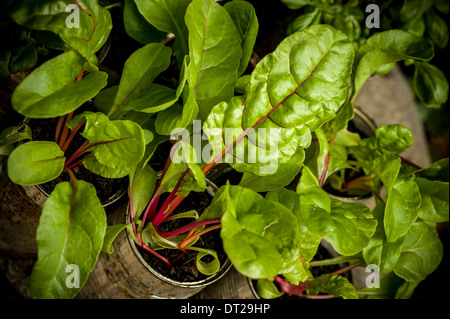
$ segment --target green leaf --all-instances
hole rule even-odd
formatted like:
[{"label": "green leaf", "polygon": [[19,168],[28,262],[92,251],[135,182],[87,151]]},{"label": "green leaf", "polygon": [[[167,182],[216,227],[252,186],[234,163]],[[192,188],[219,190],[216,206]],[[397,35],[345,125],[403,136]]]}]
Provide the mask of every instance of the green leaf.
[{"label": "green leaf", "polygon": [[[210,249],[206,249],[202,248],[189,246],[190,247],[186,247],[187,249],[199,251],[198,252],[196,259],[196,265],[198,270],[203,274],[209,276],[214,274],[218,272],[220,268],[220,262],[217,254],[214,250]],[[208,262],[207,262],[201,259],[206,256],[212,256],[213,260]]]},{"label": "green leaf", "polygon": [[239,186],[245,187],[253,190],[257,192],[263,192],[272,191],[283,187],[289,184],[297,176],[301,169],[303,165],[303,161],[305,156],[303,150],[299,150],[288,162],[280,166],[278,170],[274,174],[265,176],[260,176],[250,172],[244,172],[241,180]]},{"label": "green leaf", "polygon": [[433,44],[428,40],[418,37],[411,33],[401,30],[390,30],[374,34],[359,48],[355,59],[354,90],[353,99],[370,76],[379,69],[383,65],[409,59],[428,61],[434,56]]},{"label": "green leaf", "polygon": [[[294,192],[284,188],[282,188],[275,191],[268,192],[266,195],[266,199],[272,201],[282,204],[284,206],[293,213],[296,218],[299,230],[298,238],[300,242],[299,246],[301,259],[305,263],[311,261],[316,254],[318,248],[321,241],[321,237],[311,232],[311,231],[303,221],[300,208],[300,196]],[[284,271],[288,271],[286,267],[289,265],[285,265]],[[299,269],[297,267],[297,272]]]},{"label": "green leaf", "polygon": [[139,217],[151,199],[155,189],[157,179],[157,175],[150,165],[143,165],[139,164],[134,172],[129,175],[130,182],[128,191],[130,199],[132,198],[132,203],[134,215],[135,218],[139,218]]},{"label": "green leaf", "polygon": [[375,131],[375,135],[361,140],[358,147],[366,149],[370,151],[372,156],[382,154],[394,154],[394,155],[402,153],[403,151],[412,146],[413,142],[413,135],[411,131],[403,125],[399,124],[391,124],[378,127]]},{"label": "green leaf", "polygon": [[[132,53],[125,63],[122,75],[113,105],[108,115],[111,119],[117,117],[122,113],[131,109],[141,110],[148,107],[148,101],[156,98],[151,89],[153,80],[170,65],[170,58],[171,52],[170,48],[158,43],[149,43]],[[158,85],[156,94],[160,94]]]},{"label": "green leaf", "polygon": [[136,5],[133,0],[125,0],[124,2],[123,15],[124,27],[127,34],[135,40],[143,44],[147,44],[153,42],[158,42],[166,36],[166,34],[156,29],[153,25],[149,24],[147,20],[140,14]]},{"label": "green leaf", "polygon": [[102,247],[102,251],[111,255],[114,251],[112,244],[115,239],[121,231],[131,224],[117,224],[113,225],[107,226],[104,238]]},{"label": "green leaf", "polygon": [[298,31],[300,31],[312,25],[320,23],[320,21],[322,17],[322,13],[317,7],[314,11],[306,13],[301,14],[290,23],[287,28],[287,34],[289,35]]},{"label": "green leaf", "polygon": [[[62,1],[58,0],[42,1],[36,0],[27,1],[12,12],[11,17],[19,24],[37,30],[42,30],[51,31],[59,35],[64,42],[77,51],[93,65],[97,65],[97,58],[95,54],[103,45],[106,41],[112,28],[111,16],[108,10],[99,5],[98,0],[78,0],[78,4],[68,0]],[[75,26],[69,27],[68,24],[79,22],[78,28]],[[78,22],[75,17],[80,17]],[[67,6],[74,5],[71,7]]]},{"label": "green leaf", "polygon": [[399,177],[394,182],[389,192],[386,207],[384,219],[384,226],[388,242],[394,242],[406,234],[417,218],[418,214],[418,210],[422,202],[419,188],[414,180]]},{"label": "green leaf", "polygon": [[199,165],[200,161],[197,158],[196,152],[190,144],[182,140],[174,145],[175,149],[174,154],[170,153],[171,159],[171,163],[166,172],[161,182],[161,188],[160,192],[165,192],[163,191],[171,192],[175,187],[179,179],[184,172],[189,168],[189,174],[186,175],[177,193],[185,197],[191,191],[203,192],[206,188],[206,178]]},{"label": "green leaf", "polygon": [[[96,194],[95,188],[90,184],[81,180],[76,182],[77,188],[75,201],[72,185],[68,182],[59,183],[52,192],[44,204],[37,231],[36,238],[38,249],[38,259],[34,266],[30,279],[30,293],[33,298],[43,299],[52,298],[56,299],[65,298],[73,298],[83,286],[94,267],[102,247],[106,228],[106,214]],[[78,287],[68,287],[67,283],[71,281],[68,272],[68,266],[78,266],[79,273],[74,272],[74,276],[80,282]]]},{"label": "green leaf", "polygon": [[240,62],[240,66],[238,71],[238,75],[242,75],[246,69],[248,65],[251,56],[258,32],[259,26],[255,10],[252,5],[248,2],[235,0],[236,1],[229,2],[224,5],[224,7],[228,12],[233,20],[241,36],[242,40],[241,44],[242,50],[242,56]]},{"label": "green leaf", "polygon": [[441,48],[445,48],[448,44],[449,38],[449,34],[448,27],[446,21],[442,18],[432,9],[426,12],[424,16],[425,18],[425,23],[427,28],[427,32],[429,36],[432,40],[434,44]]},{"label": "green leaf", "polygon": [[[226,185],[221,188],[215,197],[212,204],[217,201],[221,202],[223,211],[221,236],[223,240],[225,251],[238,271],[254,279],[269,278],[277,275],[284,263],[298,259],[298,232],[296,220],[292,213],[283,206],[277,203],[265,200],[262,196],[251,190],[237,186]],[[221,196],[222,191],[226,196]]]},{"label": "green leaf", "polygon": [[64,153],[55,142],[43,141],[32,141],[21,145],[14,150],[9,156],[7,165],[8,167],[8,176],[14,183],[25,186],[41,184],[54,179],[63,172],[65,160]]},{"label": "green leaf", "polygon": [[427,167],[416,171],[417,172],[414,172],[416,176],[425,178],[429,180],[435,180],[449,183],[449,158],[445,158],[440,160],[433,163]]},{"label": "green leaf", "polygon": [[29,37],[24,38],[26,39],[21,40],[13,52],[10,58],[9,65],[9,72],[13,74],[23,70],[30,69],[34,67],[37,61],[38,57],[36,49],[36,40]]},{"label": "green leaf", "polygon": [[197,116],[199,110],[192,88],[184,86],[182,94],[184,104],[182,107],[180,104],[176,103],[171,107],[164,110],[158,112],[155,122],[155,128],[157,133],[161,135],[171,135],[179,133],[180,130],[185,128],[192,124],[194,120]]},{"label": "green leaf", "polygon": [[380,274],[385,274],[392,270],[400,256],[405,237],[402,237],[393,242],[388,242],[387,239],[384,228],[384,219],[385,203],[378,203],[372,212],[378,223],[375,234],[371,237],[368,245],[363,250],[363,257],[367,264],[374,264],[378,266],[380,270]]},{"label": "green leaf", "polygon": [[448,182],[432,181],[423,178],[417,177],[415,180],[419,188],[422,201],[418,211],[418,215],[421,219],[432,222],[449,222],[449,186]]},{"label": "green leaf", "polygon": [[107,73],[96,71],[90,73],[79,81],[76,81],[77,77],[81,71],[84,59],[76,51],[69,51],[47,61],[37,68],[20,83],[14,91],[12,97],[11,102],[14,109],[22,115],[32,118],[44,118],[55,117],[72,112],[84,103],[95,96],[107,83]]},{"label": "green leaf", "polygon": [[[274,52],[265,56],[254,69],[246,97],[236,96],[228,103],[220,103],[213,108],[203,127],[213,146],[215,157],[226,151],[225,162],[232,162],[232,167],[241,172],[250,171],[259,175],[269,175],[274,173],[280,164],[286,163],[299,149],[309,146],[311,139],[310,131],[314,130],[333,117],[344,101],[353,58],[353,48],[351,43],[343,33],[325,25],[314,25],[283,40]],[[233,134],[222,138],[220,133],[225,127]],[[231,144],[236,144],[231,151]]]},{"label": "green leaf", "polygon": [[27,139],[32,140],[32,132],[30,127],[26,124],[22,123],[21,125],[12,127],[8,127],[2,130],[0,134],[0,155],[9,155],[14,148],[14,143]]},{"label": "green leaf", "polygon": [[93,126],[103,122],[109,121],[108,117],[103,113],[101,112],[94,112],[86,111],[81,114],[77,115],[70,121],[66,124],[72,131],[76,126],[77,126],[85,121],[83,132],[79,134],[86,138],[86,134],[89,129]]},{"label": "green leaf", "polygon": [[317,179],[305,165],[297,190],[299,197],[299,205],[295,214],[298,220],[313,234],[328,241],[339,254],[347,256],[353,255],[361,251],[369,242],[376,229],[377,222],[373,217],[368,207],[360,203],[345,203],[329,198],[327,193],[321,189],[318,185]]},{"label": "green leaf", "polygon": [[258,279],[256,285],[256,290],[258,294],[261,298],[268,299],[273,299],[281,297],[284,293],[285,292],[280,292],[275,285],[273,281],[265,279]]},{"label": "green leaf", "polygon": [[359,299],[359,297],[355,287],[349,282],[347,278],[341,276],[330,274],[326,274],[318,277],[311,281],[307,286],[307,295],[317,295],[321,292],[327,294],[331,294],[337,297],[341,297],[344,299]]},{"label": "green leaf", "polygon": [[239,68],[242,55],[241,42],[241,36],[235,24],[226,9],[214,1],[210,0],[193,0],[187,9],[185,19],[189,32],[189,50],[190,63],[188,69],[188,84],[193,89],[199,108],[198,119],[205,120],[213,106],[222,101],[227,101],[234,95],[234,87],[237,81]]},{"label": "green leaf", "polygon": [[188,41],[188,31],[185,20],[186,9],[192,0],[134,0],[139,11],[150,24],[154,26],[159,30],[169,33],[173,33],[175,36],[175,42],[173,48],[179,65],[181,65],[183,57],[189,54]]},{"label": "green leaf", "polygon": [[449,86],[445,74],[437,67],[426,62],[417,62],[414,64],[415,68],[413,83],[413,87],[416,94],[420,100],[430,107],[439,107],[447,101]]},{"label": "green leaf", "polygon": [[95,173],[107,178],[116,178],[128,175],[130,171],[134,169],[144,155],[145,144],[143,131],[139,125],[131,121],[118,121],[112,121],[102,122],[91,127],[86,133],[86,137],[89,141],[88,147],[91,153],[83,159],[83,165],[88,169]]},{"label": "green leaf", "polygon": [[402,248],[402,253],[394,269],[395,274],[404,279],[410,282],[419,282],[423,280],[438,267],[442,259],[443,251],[443,247],[434,225],[429,225],[424,222],[416,222],[411,227],[406,236],[405,242]]}]

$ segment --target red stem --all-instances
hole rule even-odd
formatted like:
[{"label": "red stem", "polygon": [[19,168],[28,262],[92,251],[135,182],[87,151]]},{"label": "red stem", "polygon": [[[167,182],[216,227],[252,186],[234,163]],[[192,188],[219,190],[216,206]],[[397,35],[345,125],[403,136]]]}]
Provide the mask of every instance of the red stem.
[{"label": "red stem", "polygon": [[164,257],[149,247],[144,244],[141,244],[140,248],[141,247],[145,250],[161,260],[169,267],[173,266],[172,265],[169,260],[168,260]]},{"label": "red stem", "polygon": [[220,223],[219,225],[215,225],[205,229],[196,234],[192,236],[190,236],[184,239],[182,243],[180,243],[179,248],[180,250],[184,250],[187,245],[197,238],[206,233],[213,230],[221,228],[222,225]]},{"label": "red stem", "polygon": [[62,151],[66,151],[68,147],[73,139],[75,135],[81,127],[83,125],[87,122],[86,121],[85,119],[84,121],[77,125],[71,132],[69,136],[66,141],[61,148]]},{"label": "red stem", "polygon": [[194,222],[184,226],[172,231],[164,233],[165,232],[159,232],[159,236],[160,235],[164,238],[168,238],[180,235],[186,232],[201,226],[215,223],[219,223],[222,221],[218,218],[214,219],[211,219]]}]

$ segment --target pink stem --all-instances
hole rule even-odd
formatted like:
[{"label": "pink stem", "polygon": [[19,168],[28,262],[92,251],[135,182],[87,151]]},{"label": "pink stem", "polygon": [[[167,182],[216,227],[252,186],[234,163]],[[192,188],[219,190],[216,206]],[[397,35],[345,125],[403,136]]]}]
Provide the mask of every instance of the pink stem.
[{"label": "pink stem", "polygon": [[160,235],[164,238],[168,238],[173,237],[179,235],[196,228],[204,225],[216,223],[220,223],[222,221],[218,218],[215,219],[203,220],[202,221],[194,222],[184,226],[172,231],[164,233],[165,232],[159,232]]}]

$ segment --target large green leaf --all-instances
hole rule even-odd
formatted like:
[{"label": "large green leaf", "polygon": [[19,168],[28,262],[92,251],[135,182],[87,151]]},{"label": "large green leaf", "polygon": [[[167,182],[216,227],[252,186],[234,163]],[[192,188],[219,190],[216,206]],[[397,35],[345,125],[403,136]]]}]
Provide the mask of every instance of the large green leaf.
[{"label": "large green leaf", "polygon": [[11,101],[13,108],[22,115],[32,118],[44,118],[55,117],[66,114],[73,111],[79,107],[85,102],[94,97],[107,83],[107,74],[104,72],[95,71],[78,81],[76,81],[77,77],[82,69],[84,58],[75,51],[68,51],[44,63],[37,68],[20,83],[13,93]]},{"label": "large green leaf", "polygon": [[433,44],[428,40],[419,37],[411,33],[401,30],[390,30],[377,33],[370,37],[358,50],[355,60],[354,87],[354,91],[353,98],[354,98],[368,78],[380,68],[384,65],[389,64],[408,59],[413,59],[423,61],[429,61],[434,55]]},{"label": "large green leaf", "polygon": [[38,259],[33,269],[30,279],[30,292],[32,297],[40,299],[55,298],[73,298],[83,286],[95,265],[102,246],[106,228],[106,214],[96,194],[95,188],[89,183],[82,181],[76,181],[77,189],[75,201],[72,185],[68,182],[64,182],[57,185],[44,204],[36,236],[38,251]]},{"label": "large green leaf", "polygon": [[171,52],[170,48],[158,43],[150,43],[132,53],[125,63],[122,75],[116,95],[111,109],[108,115],[112,118],[116,118],[128,110],[132,109],[141,110],[149,107],[149,102],[154,100],[162,95],[167,95],[167,90],[169,90],[169,95],[172,94],[170,88],[166,90],[160,86],[152,86],[153,80],[170,65],[170,58]]},{"label": "large green leaf", "polygon": [[116,178],[125,176],[135,169],[137,165],[144,155],[145,146],[144,135],[143,131],[139,125],[131,121],[125,120],[119,120],[115,121],[105,121],[93,126],[86,132],[85,136],[89,141],[88,147],[91,153],[83,159],[83,165],[88,169],[95,173],[108,178]]},{"label": "large green leaf", "polygon": [[442,244],[433,224],[429,225],[424,222],[416,222],[411,227],[406,236],[405,242],[402,248],[402,253],[394,269],[395,274],[404,279],[410,282],[418,282],[424,279],[437,268],[441,260],[442,260],[443,250]]},{"label": "large green leaf", "polygon": [[223,202],[221,206],[223,211],[221,236],[223,240],[225,251],[238,271],[254,279],[271,278],[279,273],[284,263],[289,263],[299,258],[298,243],[298,230],[295,216],[286,208],[278,203],[266,200],[260,195],[254,191],[237,186],[226,185],[221,188],[221,192],[228,193],[223,196],[217,192],[218,201]]},{"label": "large green leaf", "polygon": [[[93,65],[97,65],[97,58],[95,54],[103,45],[106,41],[112,28],[111,17],[109,11],[101,6],[97,0],[78,0],[76,3],[69,0],[52,0],[46,1],[34,0],[28,1],[22,1],[22,3],[10,16],[19,24],[37,30],[42,30],[51,31],[59,35],[63,41],[77,51]],[[70,19],[76,16],[80,18],[78,22],[76,18]],[[79,22],[78,26],[70,24]]]},{"label": "large green leaf", "polygon": [[63,172],[65,160],[64,153],[59,147],[57,143],[48,141],[31,141],[16,148],[9,156],[7,165],[8,167],[8,177],[15,183],[21,185],[35,185],[44,183],[56,178]]},{"label": "large green leaf", "polygon": [[353,255],[359,252],[368,244],[371,237],[375,233],[377,222],[373,217],[368,207],[360,203],[344,203],[334,199],[327,199],[328,194],[319,187],[317,179],[305,165],[302,171],[302,175],[297,190],[299,197],[299,201],[298,210],[295,214],[308,230],[314,234],[328,241],[338,253],[347,256]]},{"label": "large green leaf", "polygon": [[[235,97],[228,103],[220,103],[213,108],[203,128],[209,137],[214,148],[215,156],[227,155],[231,158],[232,166],[239,171],[251,171],[259,175],[273,174],[281,163],[285,163],[301,148],[307,147],[311,141],[311,132],[333,117],[346,98],[346,88],[349,79],[353,58],[353,47],[348,38],[341,32],[327,25],[315,25],[293,34],[282,41],[275,51],[262,59],[252,73],[250,84],[246,97]],[[224,128],[231,130],[234,136],[222,136]],[[257,158],[252,162],[248,161],[252,156]],[[266,130],[260,134],[259,128]]]},{"label": "large green leaf", "polygon": [[188,69],[188,85],[193,88],[197,102],[199,106],[199,119],[205,120],[213,106],[220,102],[229,100],[233,95],[238,76],[238,71],[242,55],[241,42],[241,36],[233,20],[225,9],[213,0],[194,0],[187,8],[185,19],[189,32],[189,51],[190,63]]}]

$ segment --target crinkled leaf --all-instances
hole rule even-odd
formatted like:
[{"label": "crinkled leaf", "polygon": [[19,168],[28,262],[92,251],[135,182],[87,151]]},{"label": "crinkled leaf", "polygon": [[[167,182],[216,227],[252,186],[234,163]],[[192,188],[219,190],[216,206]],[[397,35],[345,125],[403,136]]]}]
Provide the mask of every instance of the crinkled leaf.
[{"label": "crinkled leaf", "polygon": [[14,91],[12,97],[11,102],[14,109],[21,114],[31,118],[44,118],[55,117],[66,114],[73,111],[92,98],[107,84],[107,73],[96,71],[90,73],[79,81],[76,80],[82,68],[84,58],[75,51],[69,51],[45,62],[37,68],[20,83]]},{"label": "crinkled leaf", "polygon": [[[231,165],[239,171],[249,171],[261,175],[273,174],[280,164],[286,163],[299,149],[307,147],[311,140],[310,131],[316,129],[325,122],[335,116],[336,112],[345,100],[346,90],[353,59],[353,48],[351,43],[343,33],[325,25],[315,25],[296,33],[283,40],[274,52],[265,56],[258,64],[252,73],[250,84],[246,97],[235,97],[228,103],[220,103],[213,108],[204,126],[204,130],[211,140],[216,157],[225,152],[236,163]],[[222,139],[222,128],[232,129],[232,134]],[[229,151],[234,143],[233,151]],[[260,133],[260,128],[265,130]]]},{"label": "crinkled leaf", "polygon": [[368,243],[370,237],[374,234],[377,223],[370,212],[369,208],[360,203],[345,203],[329,198],[327,193],[321,189],[318,185],[317,179],[305,165],[297,190],[299,197],[299,203],[297,217],[305,226],[310,231],[317,236],[326,239],[338,253],[347,256],[353,255],[361,251]]},{"label": "crinkled leaf", "polygon": [[118,121],[112,121],[102,122],[91,127],[86,133],[86,137],[89,141],[88,147],[91,152],[88,156],[83,159],[83,165],[88,169],[104,177],[111,178],[123,177],[133,170],[142,158],[144,154],[145,144],[143,131],[139,125],[131,121]]},{"label": "crinkled leaf", "polygon": [[434,55],[433,45],[430,41],[403,30],[390,30],[377,33],[372,36],[358,49],[355,61],[354,86],[354,92],[353,96],[354,98],[368,78],[383,65],[392,63],[408,59],[427,61],[431,59]]},{"label": "crinkled leaf", "polygon": [[283,206],[277,203],[265,200],[262,196],[251,190],[236,186],[222,186],[221,192],[227,193],[223,196],[219,193],[219,200],[223,203],[222,208],[223,212],[221,236],[223,240],[225,251],[238,271],[252,278],[271,278],[279,272],[285,262],[289,262],[298,258],[298,230],[295,218],[292,213]]},{"label": "crinkled leaf", "polygon": [[[106,214],[96,194],[95,188],[90,184],[81,180],[76,182],[77,186],[76,200],[73,199],[74,191],[70,182],[64,182],[57,185],[44,204],[36,236],[38,251],[38,259],[34,266],[30,279],[30,293],[33,298],[73,298],[83,286],[96,263],[103,244],[103,240],[107,226],[106,221]],[[68,287],[67,283],[71,280],[68,266],[77,266],[72,274],[79,282],[79,287]],[[75,273],[78,269],[80,273]]]},{"label": "crinkled leaf", "polygon": [[234,95],[234,89],[238,76],[238,72],[242,55],[241,42],[241,36],[235,24],[226,9],[214,1],[210,0],[193,0],[186,10],[185,20],[189,31],[189,51],[190,63],[188,69],[188,85],[193,88],[196,100],[199,106],[199,119],[205,120],[213,106],[222,101],[227,101]]},{"label": "crinkled leaf", "polygon": [[406,236],[405,242],[402,248],[402,253],[394,269],[395,274],[404,279],[410,282],[418,282],[423,280],[438,267],[442,259],[443,251],[443,247],[440,239],[435,229],[435,225],[429,225],[424,222],[415,222],[410,228]]},{"label": "crinkled leaf", "polygon": [[413,137],[412,133],[409,129],[404,126],[400,124],[392,124],[378,127],[375,131],[375,135],[361,140],[358,147],[366,149],[371,152],[371,156],[382,154],[399,154],[408,148],[412,146],[413,142]]},{"label": "crinkled leaf", "polygon": [[30,142],[23,144],[18,147],[9,155],[7,164],[8,168],[8,177],[15,183],[21,185],[35,185],[44,183],[54,179],[60,175],[63,172],[65,160],[64,153],[59,147],[57,143],[48,141],[30,141]]}]

